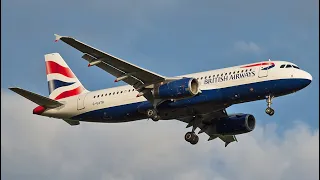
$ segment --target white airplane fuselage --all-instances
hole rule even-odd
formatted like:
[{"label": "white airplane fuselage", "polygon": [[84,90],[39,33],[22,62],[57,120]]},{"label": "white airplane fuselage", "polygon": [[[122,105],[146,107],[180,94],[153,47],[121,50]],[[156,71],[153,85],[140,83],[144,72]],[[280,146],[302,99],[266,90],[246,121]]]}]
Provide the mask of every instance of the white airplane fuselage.
[{"label": "white airplane fuselage", "polygon": [[[179,76],[177,77],[185,77],[196,78],[200,85],[201,93],[189,98],[177,100],[169,100],[164,102],[157,107],[162,120],[175,119],[190,114],[194,111],[201,113],[205,113],[223,109],[235,104],[265,99],[269,96],[277,97],[293,93],[309,85],[312,80],[312,76],[307,72],[298,68],[295,64],[285,61],[264,61],[255,63],[214,70]],[[143,96],[137,97],[138,92],[130,85],[116,87],[95,91],[89,92],[65,98],[58,100],[65,105],[56,108],[48,109],[41,111],[35,109],[33,114],[57,118],[93,122],[99,122],[112,123],[133,121],[147,118],[145,111],[154,106]],[[290,64],[292,67],[285,67]]]}]

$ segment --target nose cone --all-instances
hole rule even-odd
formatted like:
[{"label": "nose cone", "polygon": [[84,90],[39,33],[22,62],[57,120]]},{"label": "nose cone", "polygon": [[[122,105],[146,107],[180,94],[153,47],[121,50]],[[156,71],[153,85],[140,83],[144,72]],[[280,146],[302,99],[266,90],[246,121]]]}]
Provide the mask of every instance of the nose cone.
[{"label": "nose cone", "polygon": [[310,81],[309,85],[311,83],[312,79],[312,77],[310,73],[306,72],[304,73],[306,73],[305,78]]},{"label": "nose cone", "polygon": [[302,87],[301,88],[307,87],[312,81],[312,77],[310,73],[306,72],[304,72],[303,77],[301,81],[301,85]]}]

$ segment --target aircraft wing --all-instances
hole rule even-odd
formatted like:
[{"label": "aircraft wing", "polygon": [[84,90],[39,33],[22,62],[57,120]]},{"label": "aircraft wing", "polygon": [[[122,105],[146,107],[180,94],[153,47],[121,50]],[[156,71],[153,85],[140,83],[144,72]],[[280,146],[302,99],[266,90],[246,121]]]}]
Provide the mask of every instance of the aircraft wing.
[{"label": "aircraft wing", "polygon": [[199,121],[198,121],[193,117],[195,116],[191,116],[178,119],[180,121],[188,123],[187,127],[189,127],[193,125],[193,123],[196,123],[197,128],[201,129],[200,130],[198,134],[205,132],[209,137],[208,141],[218,138],[225,142],[225,147],[232,142],[237,141],[236,136],[234,135],[224,135],[216,134],[212,133],[212,129],[214,129],[214,121],[218,121],[220,119],[218,118],[228,117],[228,115],[225,109],[221,110],[213,112],[206,114],[202,114],[200,115],[201,117]]},{"label": "aircraft wing", "polygon": [[[130,85],[131,85],[139,91],[148,86],[152,86],[153,84],[165,81],[166,77],[159,75],[155,73],[142,68],[116,57],[97,49],[90,46],[71,37],[62,36],[55,34],[56,37],[56,41],[60,40],[80,51],[85,54],[81,57],[89,62],[89,66],[93,66],[95,65],[116,77],[115,82],[119,81],[123,81]],[[151,98],[145,97],[149,100]]]}]

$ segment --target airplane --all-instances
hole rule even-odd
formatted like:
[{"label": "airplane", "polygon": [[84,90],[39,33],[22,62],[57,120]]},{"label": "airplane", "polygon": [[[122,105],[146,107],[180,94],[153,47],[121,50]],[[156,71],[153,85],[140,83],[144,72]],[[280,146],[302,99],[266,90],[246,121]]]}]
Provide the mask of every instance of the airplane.
[{"label": "airplane", "polygon": [[235,114],[227,114],[226,109],[232,105],[266,99],[267,104],[266,113],[271,116],[276,112],[270,107],[274,98],[294,93],[308,86],[312,80],[312,76],[307,72],[301,69],[295,64],[290,62],[277,60],[270,60],[231,67],[172,77],[163,76],[142,68],[90,46],[71,37],[56,35],[55,41],[62,41],[83,53],[82,58],[88,61],[88,67],[96,66],[116,77],[115,82],[124,81],[127,85],[94,91],[88,91],[81,83],[58,52],[45,55],[46,70],[49,93],[49,98],[17,87],[8,88],[39,105],[33,109],[33,114],[61,119],[73,126],[79,125],[81,121],[89,122],[112,123],[128,122],[145,119],[150,119],[154,121],[165,120],[178,120],[187,124],[187,128],[192,127],[191,131],[185,134],[185,140],[193,145],[198,144],[199,138],[195,131],[198,127],[200,130],[198,134],[205,132],[209,137],[208,141],[218,138],[225,142],[225,147],[232,142],[237,141],[236,135],[248,133],[255,129],[256,119],[252,114],[239,113]]}]

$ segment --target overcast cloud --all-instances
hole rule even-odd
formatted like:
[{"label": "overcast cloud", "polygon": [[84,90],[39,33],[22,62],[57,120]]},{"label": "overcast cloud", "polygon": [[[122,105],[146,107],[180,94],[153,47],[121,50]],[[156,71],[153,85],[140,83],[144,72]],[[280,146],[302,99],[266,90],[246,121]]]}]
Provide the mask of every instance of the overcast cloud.
[{"label": "overcast cloud", "polygon": [[1,170],[3,179],[126,179],[130,180],[135,179],[206,179],[223,180],[227,179],[250,180],[306,179],[314,180],[319,178],[319,130],[310,130],[308,126],[302,122],[296,122],[292,128],[285,131],[281,138],[276,132],[276,125],[271,123],[263,127],[259,126],[251,133],[238,136],[239,142],[230,144],[226,149],[222,141],[216,140],[208,142],[205,134],[200,134],[200,141],[195,147],[184,141],[183,136],[186,131],[185,124],[177,121],[159,122],[148,121],[144,120],[130,123],[116,124],[106,124],[84,123],[76,127],[72,127],[60,120],[31,115],[32,109],[35,105],[22,98],[7,92],[2,91],[1,122]]}]

